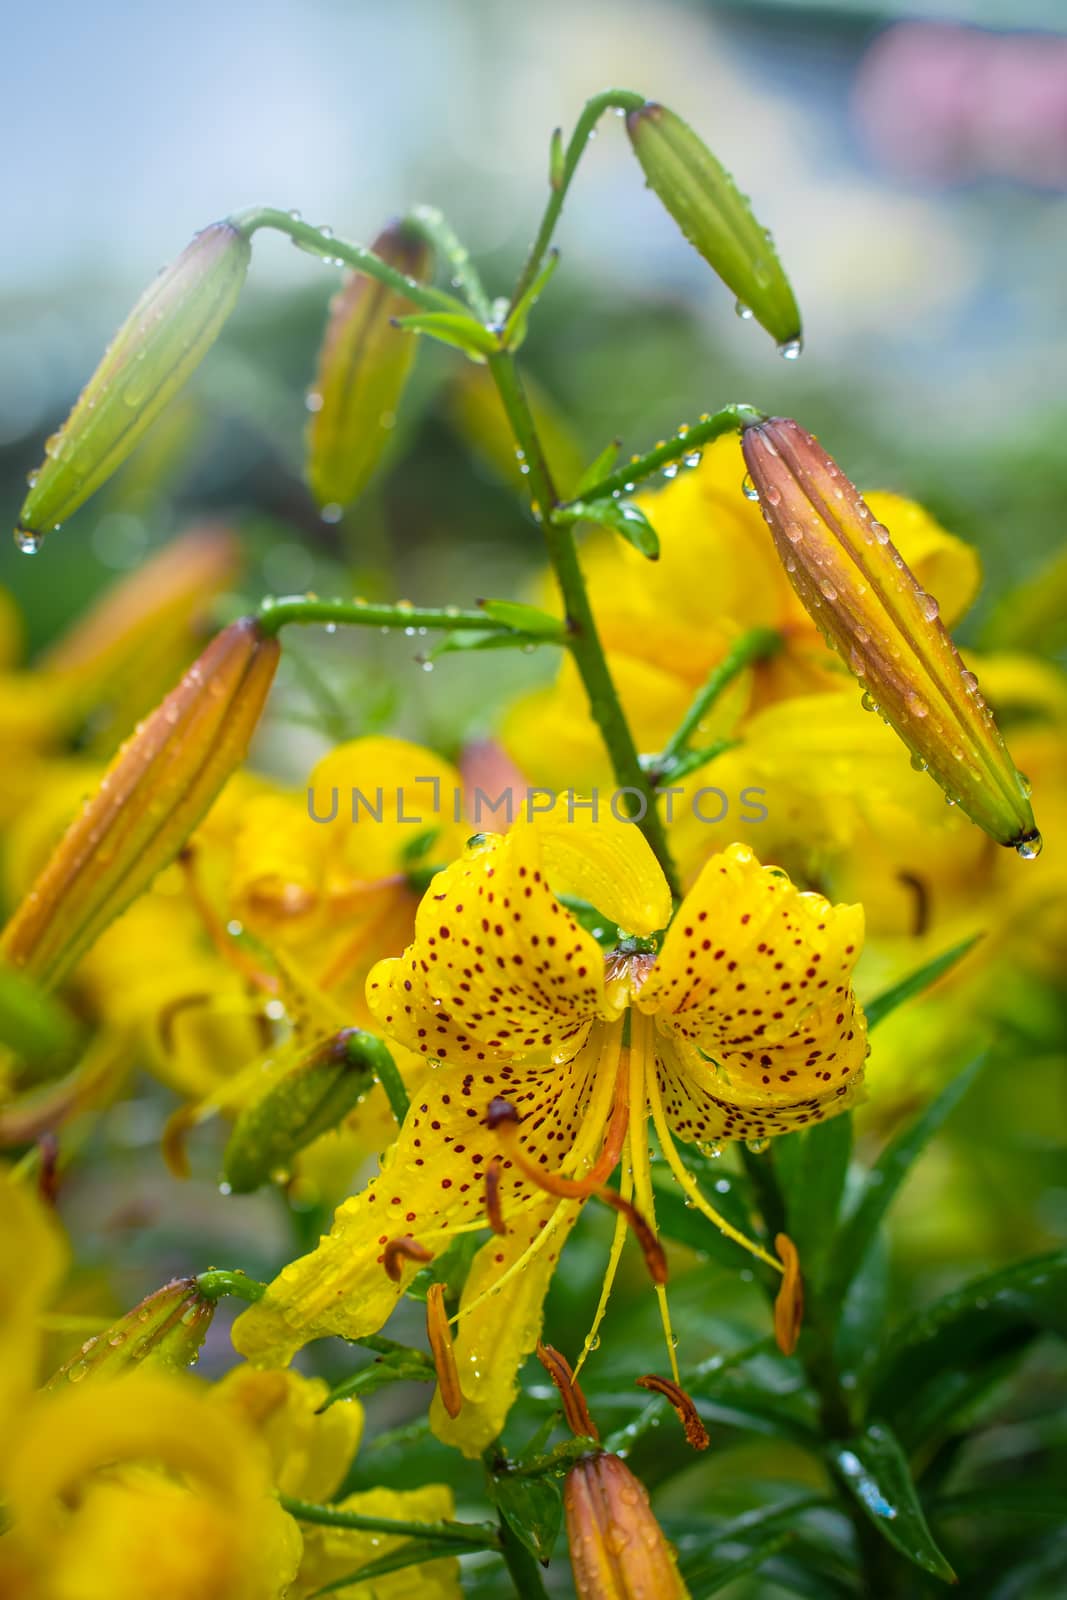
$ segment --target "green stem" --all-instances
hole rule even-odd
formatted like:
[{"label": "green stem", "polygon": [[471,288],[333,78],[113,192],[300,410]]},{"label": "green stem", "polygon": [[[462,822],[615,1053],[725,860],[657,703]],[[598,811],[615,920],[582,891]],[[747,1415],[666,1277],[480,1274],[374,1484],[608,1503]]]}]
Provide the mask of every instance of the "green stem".
[{"label": "green stem", "polygon": [[735,641],[721,661],[712,668],[704,684],[695,696],[674,733],[655,762],[656,769],[665,777],[674,776],[674,770],[681,758],[687,751],[691,740],[703,720],[727,686],[746,668],[754,662],[768,658],[781,648],[782,636],[776,629],[754,628],[744,633]]},{"label": "green stem", "polygon": [[502,1518],[499,1525],[499,1546],[517,1595],[523,1600],[549,1600],[536,1559]]},{"label": "green stem", "polygon": [[468,308],[460,299],[421,283],[392,267],[370,250],[337,238],[310,225],[282,210],[269,207],[260,207],[232,216],[229,222],[247,237],[263,227],[286,235],[302,248],[329,261],[347,266],[387,285],[415,305],[431,311],[443,310],[466,315]]},{"label": "green stem", "polygon": [[583,490],[581,498],[584,503],[630,492],[638,482],[700,450],[703,446],[730,432],[741,431],[766,419],[764,413],[744,403],[729,405],[712,414],[704,415],[693,425],[685,427],[644,455],[635,458],[599,482]]},{"label": "green stem", "polygon": [[570,647],[588,697],[591,712],[601,732],[618,785],[636,798],[640,814],[635,819],[666,875],[673,894],[677,892],[677,880],[651,782],[641,766],[637,749],[610,674],[581,571],[572,528],[555,519],[556,493],[514,359],[508,352],[488,357],[488,365],[526,465],[535,514],[541,522],[549,555],[565,605]]},{"label": "green stem", "polygon": [[663,791],[669,783],[675,783],[708,764],[730,749],[736,748],[742,741],[724,738],[712,742],[707,746],[692,749],[684,753],[667,769],[662,764],[663,757],[643,758],[646,769],[653,778],[658,790]]},{"label": "green stem", "polygon": [[376,1058],[375,1065],[376,1076],[387,1097],[398,1127],[402,1126],[407,1116],[410,1102],[403,1080],[390,1053],[384,1049]]},{"label": "green stem", "polygon": [[299,1521],[336,1528],[414,1537],[446,1543],[478,1544],[491,1549],[501,1547],[496,1528],[487,1523],[464,1523],[456,1521],[421,1522],[374,1517],[343,1510],[333,1506],[313,1503],[282,1494],[278,1497],[283,1509]]},{"label": "green stem", "polygon": [[[464,610],[456,607],[436,608],[418,608],[401,603],[393,605],[373,604],[362,601],[325,600],[302,595],[262,601],[257,614],[263,633],[272,635],[288,624],[330,624],[376,626],[388,629],[423,629],[449,631],[472,631],[525,637],[522,631],[479,610]],[[567,643],[566,636],[562,628],[557,641],[549,632],[537,637],[548,642]]]},{"label": "green stem", "polygon": [[211,1269],[199,1275],[196,1280],[200,1294],[213,1301],[227,1295],[253,1303],[262,1298],[266,1291],[267,1285],[251,1278],[239,1270]]},{"label": "green stem", "polygon": [[406,219],[446,261],[453,286],[462,290],[471,308],[480,321],[488,325],[493,321],[492,305],[469,251],[456,234],[441,211],[428,205],[418,205]]},{"label": "green stem", "polygon": [[537,235],[521,272],[511,300],[512,308],[518,303],[536,277],[555,230],[570,184],[597,122],[608,109],[615,109],[625,112],[636,110],[645,104],[645,97],[634,91],[607,89],[586,102],[567,147],[558,181],[553,184]]}]

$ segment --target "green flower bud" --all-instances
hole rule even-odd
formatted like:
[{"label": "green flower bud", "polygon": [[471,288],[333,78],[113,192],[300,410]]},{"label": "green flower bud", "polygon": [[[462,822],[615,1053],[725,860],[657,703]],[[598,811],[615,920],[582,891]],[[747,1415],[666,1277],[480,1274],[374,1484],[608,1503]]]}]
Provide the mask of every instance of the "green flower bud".
[{"label": "green flower bud", "polygon": [[[416,340],[394,325],[394,320],[413,309],[405,297],[376,280],[353,272],[333,299],[321,349],[316,377],[308,398],[311,417],[307,431],[306,478],[320,508],[344,507],[355,500],[373,473],[394,427],[396,412],[415,354]],[[416,280],[425,280],[431,270],[432,254],[422,236],[400,222],[383,231],[372,246],[376,254],[393,267]]]},{"label": "green flower bud", "polygon": [[125,1375],[145,1363],[179,1372],[195,1362],[215,1311],[215,1301],[202,1293],[195,1278],[179,1278],[152,1293],[110,1327],[86,1341],[46,1384],[46,1391],[55,1391],[89,1377],[111,1379]]},{"label": "green flower bud", "polygon": [[15,540],[27,554],[37,550],[45,533],[59,526],[115,472],[207,352],[234,306],[246,275],[252,249],[248,238],[229,222],[218,222],[198,233],[179,258],[162,272],[145,291],[115,337],[62,428],[47,441],[45,462],[31,478],[31,489],[23,505]]},{"label": "green flower bud", "polygon": [[740,314],[751,314],[775,339],[782,354],[793,359],[801,350],[801,318],[793,293],[770,238],[721,164],[683,120],[662,105],[649,102],[627,116],[627,130],[648,183],[690,242],[737,297]]},{"label": "green flower bud", "polygon": [[294,1156],[315,1139],[338,1126],[376,1084],[380,1059],[387,1054],[386,1047],[374,1036],[351,1027],[321,1042],[289,1068],[272,1078],[263,1094],[239,1114],[224,1153],[223,1176],[232,1191],[243,1194],[258,1188],[280,1172],[286,1172]]}]

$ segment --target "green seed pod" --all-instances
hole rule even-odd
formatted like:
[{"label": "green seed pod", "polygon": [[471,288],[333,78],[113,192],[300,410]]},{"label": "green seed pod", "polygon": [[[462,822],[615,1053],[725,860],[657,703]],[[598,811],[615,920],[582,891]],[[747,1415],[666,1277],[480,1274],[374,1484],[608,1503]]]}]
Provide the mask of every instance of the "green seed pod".
[{"label": "green seed pod", "polygon": [[650,102],[627,116],[627,130],[648,183],[690,242],[737,297],[740,314],[751,314],[775,339],[783,356],[794,358],[801,350],[801,321],[798,307],[769,235],[753,215],[746,200],[717,159],[683,120],[662,105]]},{"label": "green seed pod", "polygon": [[215,1301],[202,1293],[195,1278],[177,1279],[152,1293],[106,1330],[86,1341],[46,1384],[46,1391],[54,1391],[89,1378],[116,1379],[145,1364],[180,1372],[196,1360],[215,1310]]},{"label": "green seed pod", "polygon": [[27,554],[37,550],[44,535],[70,516],[115,472],[207,352],[236,303],[251,258],[250,240],[229,222],[218,222],[199,232],[175,263],[164,269],[146,290],[118,332],[63,427],[47,441],[45,462],[31,478],[31,490],[23,505],[15,540]]},{"label": "green seed pod", "polygon": [[[369,480],[389,439],[395,421],[396,411],[415,355],[416,339],[393,325],[393,320],[413,310],[407,298],[374,279],[353,272],[333,299],[321,349],[315,381],[307,399],[312,414],[307,431],[306,480],[320,508],[340,508],[353,502]],[[383,231],[373,245],[375,253],[391,266],[420,281],[428,277],[433,262],[429,245],[412,229],[399,222]]]},{"label": "green seed pod", "polygon": [[247,1193],[270,1181],[275,1173],[286,1171],[296,1153],[321,1135],[335,1128],[376,1084],[378,1062],[387,1054],[386,1047],[374,1036],[357,1029],[345,1029],[317,1045],[281,1075],[273,1078],[263,1095],[239,1114],[224,1153],[223,1176],[233,1193]]}]

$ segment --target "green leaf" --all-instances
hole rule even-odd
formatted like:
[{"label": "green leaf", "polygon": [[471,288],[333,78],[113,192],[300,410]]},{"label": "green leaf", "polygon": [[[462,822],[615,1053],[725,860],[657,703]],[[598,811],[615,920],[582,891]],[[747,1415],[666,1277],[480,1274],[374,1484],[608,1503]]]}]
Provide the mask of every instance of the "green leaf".
[{"label": "green leaf", "polygon": [[703,1552],[678,1565],[688,1589],[692,1600],[704,1600],[731,1585],[738,1579],[757,1570],[789,1542],[789,1533],[769,1534],[750,1548],[742,1555],[732,1555],[722,1562],[709,1561]]},{"label": "green leaf", "polygon": [[482,363],[488,355],[498,353],[501,348],[497,336],[474,318],[448,312],[425,312],[395,318],[396,326],[414,333],[425,334],[441,342],[461,350],[476,362]]},{"label": "green leaf", "polygon": [[446,1546],[436,1541],[411,1539],[393,1551],[315,1590],[309,1595],[308,1600],[314,1600],[318,1597],[336,1593],[352,1586],[365,1584],[375,1579],[403,1569],[485,1549],[484,1543],[452,1541]]},{"label": "green leaf", "polygon": [[891,1335],[876,1372],[871,1405],[886,1414],[907,1413],[921,1404],[924,1389],[938,1386],[948,1373],[976,1368],[980,1364],[997,1358],[1010,1346],[1024,1343],[1038,1332],[1052,1331],[1067,1339],[1067,1250],[1031,1258],[972,1281],[904,1321]]},{"label": "green leaf", "polygon": [[830,1271],[830,1297],[837,1302],[841,1299],[859,1268],[892,1201],[916,1159],[969,1090],[988,1057],[984,1052],[958,1074],[916,1120],[890,1141],[866,1176],[859,1194],[841,1228],[834,1247]]},{"label": "green leaf", "polygon": [[561,1488],[555,1476],[510,1474],[506,1472],[492,1478],[492,1494],[499,1511],[516,1536],[539,1562],[551,1559],[562,1519],[563,1504]]},{"label": "green leaf", "polygon": [[400,1348],[381,1356],[332,1388],[319,1409],[323,1412],[338,1401],[372,1393],[395,1382],[406,1381],[436,1382],[435,1366],[428,1355],[414,1348]]},{"label": "green leaf", "polygon": [[531,605],[504,599],[484,599],[479,601],[480,607],[490,619],[507,625],[528,635],[556,637],[566,634],[566,626],[559,618]]},{"label": "green leaf", "polygon": [[561,629],[555,637],[546,633],[533,633],[517,631],[510,633],[493,632],[487,633],[459,630],[448,634],[429,652],[426,659],[431,660],[453,653],[466,653],[520,648],[527,649],[546,644],[565,643],[565,637]]},{"label": "green leaf", "polygon": [[429,1264],[413,1276],[405,1291],[407,1297],[425,1303],[430,1286],[436,1282],[444,1283],[448,1300],[458,1300],[469,1272],[473,1259],[488,1233],[488,1223],[484,1233],[478,1232],[457,1235],[447,1247]]},{"label": "green leaf", "polygon": [[610,473],[621,446],[621,439],[613,439],[593,460],[583,472],[576,486],[575,495],[578,499],[589,489]]},{"label": "green leaf", "polygon": [[858,1382],[863,1381],[878,1358],[883,1330],[887,1327],[890,1291],[888,1242],[885,1228],[880,1228],[872,1237],[861,1266],[852,1279],[842,1302],[837,1302],[833,1341],[835,1359],[842,1377]]},{"label": "green leaf", "polygon": [[553,248],[538,275],[509,315],[502,332],[500,342],[504,349],[514,351],[520,348],[526,337],[530,312],[554,273],[559,261],[559,251]]},{"label": "green leaf", "polygon": [[568,521],[589,521],[619,534],[641,554],[651,560],[657,559],[660,551],[658,535],[643,511],[632,502],[608,498],[589,502],[577,501],[566,508],[565,516]]},{"label": "green leaf", "polygon": [[957,944],[914,971],[898,983],[874,998],[864,1007],[869,1030],[875,1027],[902,1004],[920,994],[933,985],[941,976],[965,957],[984,935],[979,933]]},{"label": "green leaf", "polygon": [[821,1283],[834,1234],[848,1170],[852,1145],[852,1116],[843,1113],[804,1131],[784,1136],[773,1143],[773,1166],[785,1199],[788,1232],[797,1248],[805,1278],[815,1288]]},{"label": "green leaf", "polygon": [[855,1498],[872,1523],[892,1546],[923,1570],[952,1584],[956,1575],[937,1545],[926,1521],[905,1455],[891,1430],[883,1423],[872,1423],[861,1434],[844,1444],[829,1446],[829,1458],[838,1476]]}]

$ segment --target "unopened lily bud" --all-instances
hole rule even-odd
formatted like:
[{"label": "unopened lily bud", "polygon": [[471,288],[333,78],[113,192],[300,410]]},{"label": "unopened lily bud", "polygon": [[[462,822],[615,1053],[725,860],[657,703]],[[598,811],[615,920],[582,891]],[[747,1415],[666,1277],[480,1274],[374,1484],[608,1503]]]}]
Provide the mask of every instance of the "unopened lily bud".
[{"label": "unopened lily bud", "polygon": [[627,115],[627,128],[635,152],[651,188],[693,246],[737,297],[739,313],[753,316],[776,341],[782,354],[793,359],[801,350],[801,318],[794,296],[769,236],[724,168],[688,125],[667,107],[650,102]]},{"label": "unopened lily bud", "polygon": [[234,1126],[224,1154],[223,1175],[233,1192],[245,1193],[260,1187],[277,1173],[287,1171],[294,1156],[316,1138],[338,1126],[375,1085],[378,1061],[387,1048],[374,1036],[351,1027],[318,1044],[272,1082],[258,1100],[243,1109]]},{"label": "unopened lily bud", "polygon": [[32,480],[32,488],[23,505],[16,540],[28,552],[37,549],[42,538],[80,507],[118,468],[207,352],[234,306],[246,276],[252,248],[247,237],[229,222],[218,222],[199,232],[178,259],[157,276],[122,325],[62,428],[46,444],[46,459]]},{"label": "unopened lily bud", "polygon": [[618,1456],[606,1452],[580,1458],[568,1472],[564,1489],[564,1507],[575,1587],[579,1600],[687,1600],[689,1592],[678,1571],[675,1554],[653,1514],[645,1488]]},{"label": "unopened lily bud", "polygon": [[789,419],[774,418],[746,429],[742,441],[745,459],[778,552],[800,600],[865,689],[865,704],[879,711],[912,751],[913,765],[929,772],[949,797],[997,842],[1014,847],[1027,858],[1041,849],[1024,777],[1016,770],[991,713],[940,620],[937,600],[921,587],[854,486],[810,434]]},{"label": "unopened lily bud", "polygon": [[176,686],[121,747],[99,786],[69,828],[4,932],[0,947],[9,962],[48,986],[57,984],[95,940],[177,854],[246,753],[273,678],[279,654],[278,640],[265,634],[254,617],[234,621],[213,640]]},{"label": "unopened lily bud", "polygon": [[202,1293],[195,1278],[178,1279],[153,1292],[110,1327],[86,1341],[49,1381],[45,1388],[52,1392],[88,1378],[116,1378],[146,1363],[180,1372],[195,1362],[215,1311],[215,1302]]},{"label": "unopened lily bud", "polygon": [[[307,432],[306,480],[320,507],[343,507],[356,499],[375,469],[395,422],[396,412],[415,354],[417,341],[394,325],[394,319],[413,309],[405,297],[377,280],[352,272],[332,301],[315,380],[307,400],[312,413]],[[374,252],[391,266],[418,281],[428,277],[433,262],[430,247],[415,230],[400,223],[385,229],[374,242]]]}]

